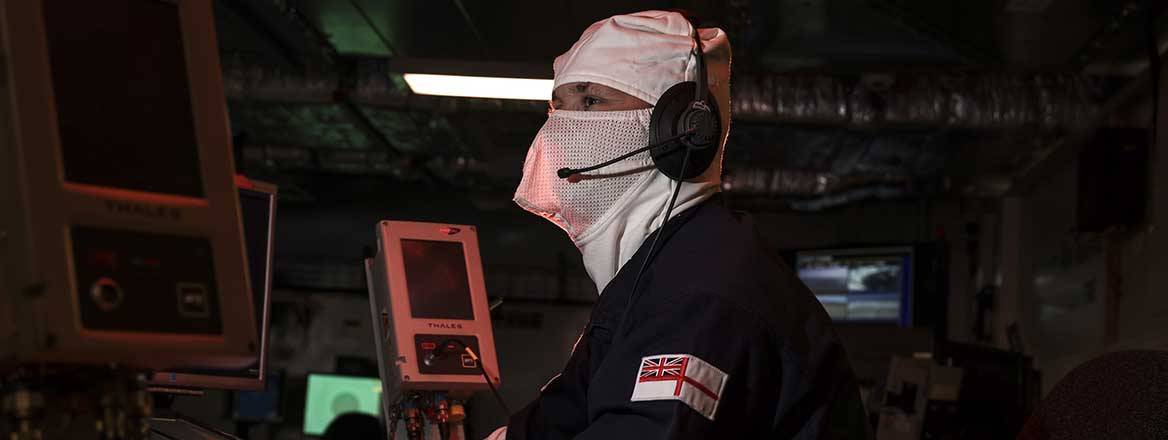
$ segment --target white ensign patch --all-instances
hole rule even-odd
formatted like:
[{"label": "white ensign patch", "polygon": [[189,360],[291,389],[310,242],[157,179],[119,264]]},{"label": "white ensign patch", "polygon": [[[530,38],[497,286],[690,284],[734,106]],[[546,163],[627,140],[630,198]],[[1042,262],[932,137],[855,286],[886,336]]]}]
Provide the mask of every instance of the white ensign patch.
[{"label": "white ensign patch", "polygon": [[713,420],[725,385],[728,379],[728,375],[716,367],[695,356],[687,354],[668,354],[643,357],[637,375],[630,401],[680,400],[707,418]]}]

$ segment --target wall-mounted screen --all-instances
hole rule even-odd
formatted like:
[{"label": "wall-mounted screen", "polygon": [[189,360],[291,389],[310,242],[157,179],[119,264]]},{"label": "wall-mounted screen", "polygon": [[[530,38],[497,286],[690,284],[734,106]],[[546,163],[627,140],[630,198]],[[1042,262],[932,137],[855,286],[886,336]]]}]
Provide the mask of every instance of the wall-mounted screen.
[{"label": "wall-mounted screen", "polygon": [[888,323],[908,326],[911,322],[912,282],[913,249],[906,248],[877,248],[804,251],[796,254],[796,273],[822,304],[834,321]]},{"label": "wall-mounted screen", "polygon": [[355,412],[376,416],[380,416],[382,384],[379,378],[325,374],[310,374],[307,379],[303,432],[308,435],[322,435],[334,419],[346,413]]}]

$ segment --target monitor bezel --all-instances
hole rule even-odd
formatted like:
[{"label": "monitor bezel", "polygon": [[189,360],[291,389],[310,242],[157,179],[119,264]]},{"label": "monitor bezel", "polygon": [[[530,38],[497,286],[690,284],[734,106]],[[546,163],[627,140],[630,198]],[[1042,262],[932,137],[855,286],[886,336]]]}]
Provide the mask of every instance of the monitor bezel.
[{"label": "monitor bezel", "polygon": [[[246,391],[258,391],[266,388],[270,326],[274,234],[278,193],[278,186],[272,183],[251,179],[237,175],[236,180],[237,192],[248,191],[265,194],[268,201],[268,222],[266,248],[266,257],[264,291],[261,331],[259,335],[260,344],[258,373],[257,377],[224,376],[209,374],[187,373],[165,371],[152,373],[148,381],[150,385],[170,387]],[[239,212],[243,216],[242,205]]]}]

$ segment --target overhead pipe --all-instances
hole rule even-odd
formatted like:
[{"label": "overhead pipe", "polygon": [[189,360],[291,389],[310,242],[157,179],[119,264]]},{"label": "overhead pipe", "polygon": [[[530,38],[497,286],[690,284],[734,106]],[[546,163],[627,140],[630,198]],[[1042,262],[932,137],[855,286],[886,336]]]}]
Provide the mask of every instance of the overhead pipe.
[{"label": "overhead pipe", "polygon": [[[1097,98],[1089,78],[1078,74],[1015,75],[1011,74],[875,74],[856,77],[767,73],[763,74],[736,74],[733,81],[731,104],[735,120],[777,124],[824,126],[864,129],[940,129],[947,128],[990,131],[1032,129],[1048,132],[1072,131],[1088,122],[1098,111]],[[426,96],[415,95],[392,80],[387,61],[382,59],[355,59],[348,68],[320,70],[305,69],[306,73],[291,72],[229,59],[224,62],[224,82],[229,99],[329,102],[341,95],[350,98],[357,104],[388,108],[419,109],[447,112],[468,111],[546,112],[546,102]]]},{"label": "overhead pipe", "polygon": [[224,87],[228,99],[238,101],[268,101],[294,103],[332,103],[347,100],[355,104],[383,108],[407,110],[424,110],[448,113],[471,111],[547,112],[547,102],[473,98],[440,97],[413,94],[405,87],[394,82],[385,60],[373,59],[349,59],[347,64],[341,68],[307,68],[300,72],[247,62],[240,57],[225,57],[222,68]]},{"label": "overhead pipe", "polygon": [[734,194],[753,196],[771,196],[806,197],[832,194],[855,188],[878,185],[893,185],[906,186],[911,184],[911,177],[903,175],[889,174],[859,174],[843,176],[828,172],[819,172],[794,169],[754,168],[743,169],[735,168],[727,171],[723,179],[723,189]]},{"label": "overhead pipe", "polygon": [[931,74],[869,75],[853,78],[816,75],[748,74],[734,76],[732,108],[735,119],[779,124],[836,126],[862,129],[895,128],[998,130],[1036,129],[1049,132],[1075,129],[1089,120],[1098,111],[1088,78],[1074,74],[1028,75],[990,74]]},{"label": "overhead pipe", "polygon": [[810,199],[798,199],[790,200],[786,203],[792,210],[812,212],[819,211],[873,199],[893,199],[913,196],[919,194],[910,188],[899,186],[876,185],[851,189],[843,192]]}]

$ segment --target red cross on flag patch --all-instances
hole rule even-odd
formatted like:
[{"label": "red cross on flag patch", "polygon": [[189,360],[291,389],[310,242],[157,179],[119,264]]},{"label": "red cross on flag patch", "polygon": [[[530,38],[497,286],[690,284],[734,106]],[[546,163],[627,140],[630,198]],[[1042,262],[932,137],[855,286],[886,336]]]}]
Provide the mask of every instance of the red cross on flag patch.
[{"label": "red cross on flag patch", "polygon": [[714,418],[728,375],[716,367],[695,356],[687,354],[668,354],[643,357],[630,401],[680,400],[710,420]]}]

